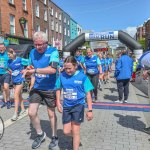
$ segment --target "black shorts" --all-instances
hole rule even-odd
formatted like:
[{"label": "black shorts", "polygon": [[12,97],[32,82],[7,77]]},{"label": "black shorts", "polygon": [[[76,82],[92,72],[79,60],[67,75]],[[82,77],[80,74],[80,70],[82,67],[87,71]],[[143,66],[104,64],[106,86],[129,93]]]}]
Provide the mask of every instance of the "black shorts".
[{"label": "black shorts", "polygon": [[68,107],[64,107],[63,109],[63,113],[62,120],[63,124],[66,124],[70,122],[74,122],[79,124],[83,122],[84,120],[84,105],[83,104],[79,104],[74,106]]},{"label": "black shorts", "polygon": [[11,75],[7,73],[8,74],[0,74],[0,85],[4,85],[2,84],[6,83],[10,84],[11,79]]},{"label": "black shorts", "polygon": [[43,101],[47,106],[47,107],[51,108],[55,108],[56,106],[56,91],[54,90],[45,91],[36,89],[32,89],[30,92],[29,98],[30,96],[29,101],[31,103],[37,103],[41,104],[42,103],[43,105]]},{"label": "black shorts", "polygon": [[25,83],[23,82],[16,82],[18,83],[13,83],[14,86],[19,85],[23,84],[22,85]]}]

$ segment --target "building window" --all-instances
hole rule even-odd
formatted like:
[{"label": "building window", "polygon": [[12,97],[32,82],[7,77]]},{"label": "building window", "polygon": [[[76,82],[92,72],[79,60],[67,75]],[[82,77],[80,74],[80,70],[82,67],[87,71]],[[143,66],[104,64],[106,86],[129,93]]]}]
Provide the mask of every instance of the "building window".
[{"label": "building window", "polygon": [[58,32],[58,23],[56,21],[56,32]]},{"label": "building window", "polygon": [[22,0],[23,6],[23,10],[27,10],[27,7],[26,0]]},{"label": "building window", "polygon": [[51,20],[51,30],[54,30],[54,20]]},{"label": "building window", "polygon": [[62,30],[61,32],[62,28],[60,24],[59,27],[59,33],[62,33]]},{"label": "building window", "polygon": [[70,21],[68,19],[68,25],[70,25]]},{"label": "building window", "polygon": [[40,25],[36,25],[36,31],[40,31]]},{"label": "building window", "polygon": [[58,18],[58,14],[56,10],[55,15],[55,17]]},{"label": "building window", "polygon": [[66,16],[64,19],[64,23],[66,23]]},{"label": "building window", "polygon": [[11,15],[10,16],[10,34],[15,35],[15,16]]},{"label": "building window", "polygon": [[43,0],[43,1],[46,6],[47,1],[48,0]]},{"label": "building window", "polygon": [[44,32],[46,33],[47,37],[48,35],[48,29],[46,27]]},{"label": "building window", "polygon": [[44,20],[47,21],[47,12],[48,11],[44,10]]},{"label": "building window", "polygon": [[61,20],[61,13],[59,13],[59,20]]},{"label": "building window", "polygon": [[68,30],[68,36],[70,36],[70,30]]},{"label": "building window", "polygon": [[64,28],[64,35],[66,35],[66,28]]},{"label": "building window", "polygon": [[28,22],[26,21],[24,25],[24,37],[28,38]]},{"label": "building window", "polygon": [[51,6],[51,11],[50,13],[53,17],[54,11],[52,7]]},{"label": "building window", "polygon": [[39,16],[39,6],[40,5],[36,4],[35,9],[35,13],[38,18]]},{"label": "building window", "polygon": [[9,0],[10,5],[11,4],[14,4],[14,0]]}]

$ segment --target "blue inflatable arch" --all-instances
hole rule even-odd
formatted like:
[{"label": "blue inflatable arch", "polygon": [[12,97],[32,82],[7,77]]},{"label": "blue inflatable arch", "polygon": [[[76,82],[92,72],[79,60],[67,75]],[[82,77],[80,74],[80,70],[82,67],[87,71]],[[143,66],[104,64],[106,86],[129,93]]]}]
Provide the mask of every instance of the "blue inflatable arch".
[{"label": "blue inflatable arch", "polygon": [[71,52],[71,53],[75,51],[76,51],[77,48],[81,46],[87,41],[103,41],[108,40],[106,41],[111,40],[118,40],[122,43],[126,45],[129,49],[133,51],[137,58],[139,58],[142,54],[143,53],[142,46],[133,38],[128,34],[120,30],[118,31],[103,32],[93,33],[83,33],[79,36],[73,40],[73,41],[63,48],[63,51],[66,52]]}]

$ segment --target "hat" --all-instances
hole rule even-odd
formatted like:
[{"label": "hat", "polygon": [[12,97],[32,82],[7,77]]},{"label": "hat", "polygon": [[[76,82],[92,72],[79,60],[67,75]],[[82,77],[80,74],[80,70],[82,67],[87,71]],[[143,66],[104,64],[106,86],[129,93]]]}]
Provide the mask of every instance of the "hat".
[{"label": "hat", "polygon": [[2,37],[0,37],[0,44],[4,44],[4,38]]}]

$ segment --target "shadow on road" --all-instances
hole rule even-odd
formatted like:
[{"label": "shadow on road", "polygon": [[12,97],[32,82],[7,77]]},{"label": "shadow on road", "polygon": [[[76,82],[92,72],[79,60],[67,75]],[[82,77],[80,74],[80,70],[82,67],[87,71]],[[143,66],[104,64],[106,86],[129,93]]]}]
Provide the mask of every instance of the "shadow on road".
[{"label": "shadow on road", "polygon": [[106,88],[104,89],[108,89],[112,92],[110,93],[118,92],[118,90],[114,88]]},{"label": "shadow on road", "polygon": [[124,127],[133,129],[134,130],[140,131],[143,132],[143,130],[146,126],[145,123],[144,123],[140,120],[138,120],[142,117],[136,116],[132,116],[128,115],[124,116],[119,114],[114,114],[114,116],[119,118],[119,122],[118,120],[117,123]]},{"label": "shadow on road", "polygon": [[[64,135],[63,132],[63,130],[62,129],[58,129],[57,133],[58,135],[59,140],[59,144],[58,145],[60,150],[67,150],[65,149],[70,150],[72,149],[72,138]],[[51,138],[51,134],[52,132],[50,126],[50,121],[46,120],[41,120],[41,125],[42,129],[46,134],[46,135],[50,140]],[[30,126],[30,131],[26,133],[28,134],[32,134],[30,136],[30,139],[34,140],[37,135],[35,130],[32,125],[31,123]]]},{"label": "shadow on road", "polygon": [[113,95],[109,95],[105,94],[104,97],[104,99],[114,101],[118,100],[118,96]]}]

